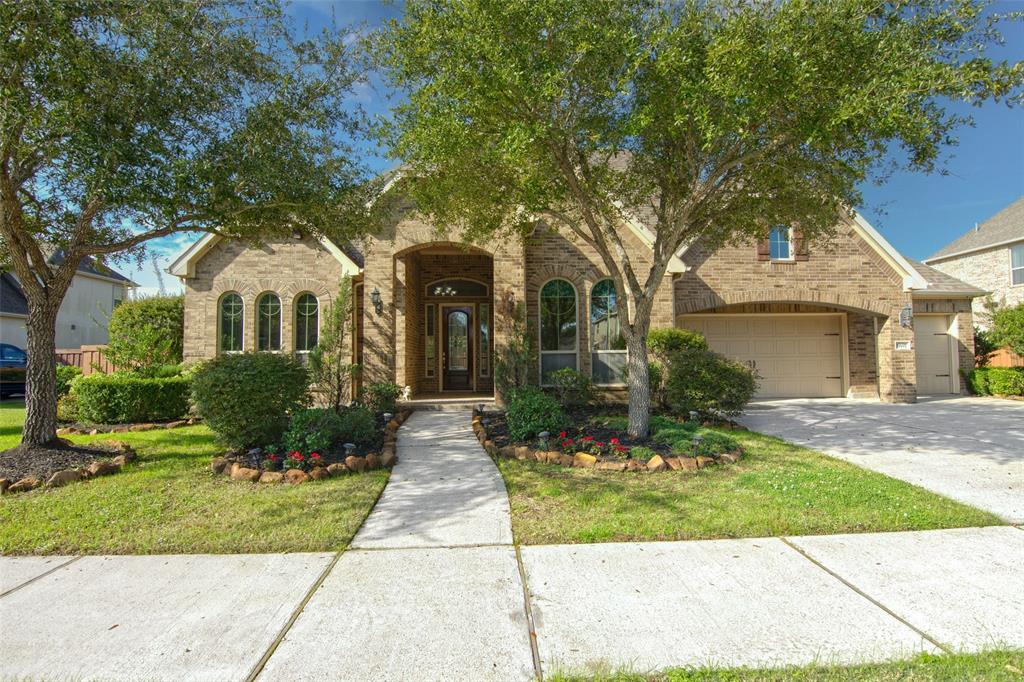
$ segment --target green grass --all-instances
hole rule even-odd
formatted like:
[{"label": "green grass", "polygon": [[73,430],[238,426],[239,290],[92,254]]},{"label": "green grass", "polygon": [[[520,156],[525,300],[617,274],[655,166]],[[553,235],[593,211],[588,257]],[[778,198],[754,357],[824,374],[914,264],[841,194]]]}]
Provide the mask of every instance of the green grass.
[{"label": "green grass", "polygon": [[615,673],[579,676],[557,674],[547,677],[552,682],[801,682],[843,682],[866,681],[876,682],[999,681],[1020,681],[1024,675],[1024,652],[1017,650],[1000,650],[976,654],[936,655],[923,654],[906,661],[845,667],[835,666],[811,666],[774,669],[674,669],[655,674]]},{"label": "green grass", "polygon": [[[233,482],[209,471],[210,458],[220,452],[205,426],[115,435],[117,439],[133,444],[140,458],[117,475],[49,490],[0,497],[0,554],[260,553],[265,552],[331,551],[343,549],[361,525],[387,482],[388,473],[383,470],[294,486],[266,486]],[[0,402],[0,451],[17,445],[24,416],[23,403]],[[110,439],[106,436],[71,438],[77,442]]]},{"label": "green grass", "polygon": [[[738,441],[746,454],[739,463],[700,470],[696,473],[666,472],[658,474],[601,472],[503,458],[498,463],[510,495],[514,536],[520,544],[544,544],[727,538],[912,530],[992,525],[1000,524],[998,517],[900,481],[768,436],[750,432],[730,431],[722,433]],[[677,425],[657,417],[652,423],[659,429],[679,429]]]}]

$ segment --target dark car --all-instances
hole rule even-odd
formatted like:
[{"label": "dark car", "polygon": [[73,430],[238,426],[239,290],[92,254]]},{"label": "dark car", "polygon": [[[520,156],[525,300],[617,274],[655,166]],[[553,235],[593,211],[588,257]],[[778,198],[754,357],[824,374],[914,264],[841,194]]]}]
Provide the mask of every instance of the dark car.
[{"label": "dark car", "polygon": [[5,398],[15,394],[24,395],[26,378],[27,356],[25,351],[11,344],[0,343],[0,398]]}]

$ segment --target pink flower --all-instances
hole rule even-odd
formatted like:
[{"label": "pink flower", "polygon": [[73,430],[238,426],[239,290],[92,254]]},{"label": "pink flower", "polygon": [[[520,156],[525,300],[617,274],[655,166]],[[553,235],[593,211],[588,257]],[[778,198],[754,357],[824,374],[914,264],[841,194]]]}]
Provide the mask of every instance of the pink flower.
[{"label": "pink flower", "polygon": [[617,438],[614,437],[609,440],[610,444],[615,445],[619,445],[621,441]]}]

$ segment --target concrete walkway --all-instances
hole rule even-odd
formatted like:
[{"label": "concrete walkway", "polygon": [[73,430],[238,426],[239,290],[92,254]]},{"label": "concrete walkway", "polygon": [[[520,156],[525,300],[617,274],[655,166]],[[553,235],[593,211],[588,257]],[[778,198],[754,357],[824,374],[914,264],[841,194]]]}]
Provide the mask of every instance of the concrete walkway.
[{"label": "concrete walkway", "polygon": [[508,503],[498,472],[471,435],[467,412],[416,413],[399,432],[399,464],[383,497],[348,551],[340,554],[84,557],[0,557],[0,679],[91,680],[527,680],[562,670],[628,669],[643,672],[674,666],[717,664],[723,666],[884,660],[923,651],[1024,647],[1024,530],[1012,527],[792,538],[524,547],[512,547]]},{"label": "concrete walkway", "polygon": [[810,399],[763,401],[751,404],[741,421],[751,429],[806,446],[996,514],[1008,523],[1024,523],[1024,402],[999,398],[952,397],[926,398],[909,405],[839,399]]}]

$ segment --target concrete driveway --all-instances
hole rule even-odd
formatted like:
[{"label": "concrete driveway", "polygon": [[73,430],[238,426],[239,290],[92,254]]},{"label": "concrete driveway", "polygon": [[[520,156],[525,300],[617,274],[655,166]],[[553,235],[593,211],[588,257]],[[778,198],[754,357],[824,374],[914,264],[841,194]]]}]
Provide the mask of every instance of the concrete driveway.
[{"label": "concrete driveway", "polygon": [[911,483],[993,513],[1012,523],[1024,523],[1024,402],[978,397],[927,398],[910,405],[839,399],[813,399],[762,401],[751,404],[740,421],[751,429],[785,439]]}]

